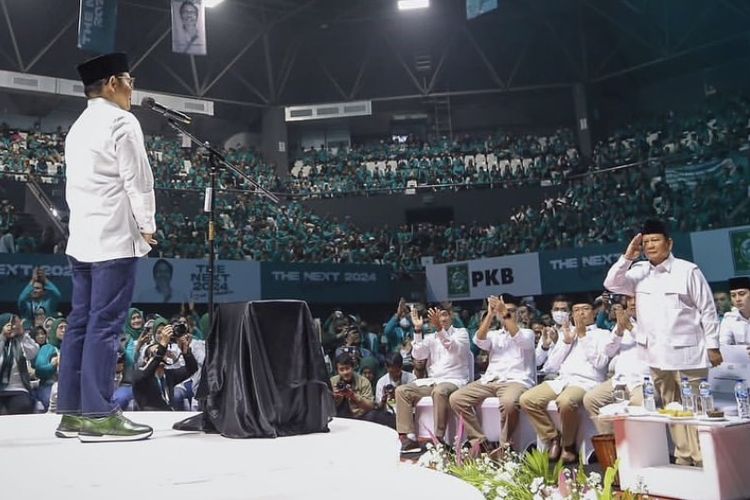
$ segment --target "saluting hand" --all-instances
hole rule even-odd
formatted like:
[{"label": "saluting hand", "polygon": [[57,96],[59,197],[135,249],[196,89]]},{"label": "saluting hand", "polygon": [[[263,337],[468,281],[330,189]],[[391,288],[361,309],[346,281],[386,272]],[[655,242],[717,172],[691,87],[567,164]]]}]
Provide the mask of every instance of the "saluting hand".
[{"label": "saluting hand", "polygon": [[635,260],[639,258],[641,254],[642,242],[642,234],[638,233],[631,241],[628,246],[624,255],[626,259],[631,260]]}]

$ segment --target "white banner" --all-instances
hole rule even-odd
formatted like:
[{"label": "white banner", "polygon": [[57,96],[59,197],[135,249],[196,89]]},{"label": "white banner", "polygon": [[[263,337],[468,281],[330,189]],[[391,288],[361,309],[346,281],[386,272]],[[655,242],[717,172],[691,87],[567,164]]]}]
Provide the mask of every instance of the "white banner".
[{"label": "white banner", "polygon": [[[192,300],[198,303],[208,302],[208,271],[207,260],[199,259],[163,259],[150,258],[139,259],[133,303],[187,303]],[[214,299],[216,303],[252,301],[260,299],[260,263],[252,261],[232,261],[222,260],[216,262],[214,277]]]},{"label": "white banner", "polygon": [[206,55],[205,7],[202,0],[172,0],[171,5],[172,27],[172,48],[173,52],[178,53],[196,55]]},{"label": "white banner", "polygon": [[694,232],[690,234],[694,262],[697,264],[709,282],[720,282],[736,276],[750,275],[750,226],[742,226],[708,231]]},{"label": "white banner", "polygon": [[538,253],[533,253],[522,254],[485,259],[426,266],[427,290],[428,301],[441,301],[480,300],[492,294],[508,293],[518,296],[541,294],[541,285]]}]

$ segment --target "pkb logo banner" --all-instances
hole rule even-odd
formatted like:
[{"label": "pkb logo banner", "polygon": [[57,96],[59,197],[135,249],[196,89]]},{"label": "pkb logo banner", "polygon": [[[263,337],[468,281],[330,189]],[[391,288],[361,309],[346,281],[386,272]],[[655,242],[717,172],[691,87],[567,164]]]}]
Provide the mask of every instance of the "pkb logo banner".
[{"label": "pkb logo banner", "polygon": [[510,293],[516,295],[532,295],[541,293],[541,288],[537,253],[530,253],[501,257],[447,264],[430,265],[426,267],[428,300],[436,301],[449,300],[475,300],[482,299],[491,294]]}]

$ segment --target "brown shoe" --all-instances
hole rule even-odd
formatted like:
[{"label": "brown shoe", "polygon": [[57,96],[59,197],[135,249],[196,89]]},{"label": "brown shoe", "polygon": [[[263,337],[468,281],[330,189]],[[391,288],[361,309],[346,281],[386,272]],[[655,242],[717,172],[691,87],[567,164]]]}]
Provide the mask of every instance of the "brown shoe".
[{"label": "brown shoe", "polygon": [[548,453],[550,461],[557,461],[560,457],[561,453],[561,449],[558,436],[550,441],[548,449]]},{"label": "brown shoe", "polygon": [[567,450],[563,450],[560,456],[561,460],[566,464],[576,463],[578,462],[578,458],[577,454],[566,449]]}]

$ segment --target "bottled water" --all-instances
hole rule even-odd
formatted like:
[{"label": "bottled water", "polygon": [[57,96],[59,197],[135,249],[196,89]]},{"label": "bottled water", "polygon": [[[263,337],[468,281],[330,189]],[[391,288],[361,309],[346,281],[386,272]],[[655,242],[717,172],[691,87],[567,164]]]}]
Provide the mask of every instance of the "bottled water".
[{"label": "bottled water", "polygon": [[748,385],[744,380],[738,379],[734,387],[735,397],[737,402],[738,414],[739,418],[750,419],[750,399]]},{"label": "bottled water", "polygon": [[699,386],[700,404],[700,413],[702,416],[706,416],[708,411],[714,411],[714,401],[713,397],[711,393],[711,389],[710,385],[706,379],[702,379],[702,380]]},{"label": "bottled water", "polygon": [[644,398],[643,402],[643,406],[647,411],[652,412],[656,412],[655,393],[655,387],[649,376],[645,376],[644,379],[643,390]]},{"label": "bottled water", "polygon": [[691,412],[695,410],[695,399],[690,385],[687,377],[682,377],[681,382],[681,393],[683,409],[685,411],[691,411]]}]

